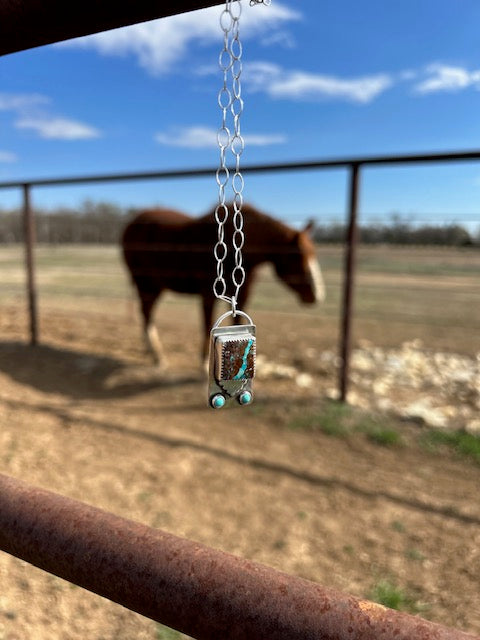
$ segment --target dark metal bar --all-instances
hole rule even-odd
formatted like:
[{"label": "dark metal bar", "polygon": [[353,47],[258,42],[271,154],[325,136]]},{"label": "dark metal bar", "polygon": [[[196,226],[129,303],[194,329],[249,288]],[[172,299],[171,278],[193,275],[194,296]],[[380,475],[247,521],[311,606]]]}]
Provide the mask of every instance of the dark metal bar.
[{"label": "dark metal bar", "polygon": [[37,305],[37,297],[35,277],[34,248],[36,241],[36,233],[34,215],[31,207],[30,192],[30,185],[24,183],[23,188],[23,214],[24,230],[25,258],[27,282],[27,295],[29,311],[30,343],[33,347],[37,344],[38,338]]},{"label": "dark metal bar", "polygon": [[[247,165],[242,168],[242,173],[260,173],[286,171],[297,171],[336,168],[347,168],[353,165],[364,166],[383,166],[403,164],[421,164],[451,162],[474,161],[480,160],[480,149],[471,151],[439,153],[437,154],[413,154],[357,157],[319,160],[285,163],[278,163],[255,165]],[[34,186],[48,186],[133,180],[169,179],[214,176],[217,169],[216,167],[201,167],[187,169],[126,173],[104,174],[60,177],[54,178],[40,178],[17,181],[0,182],[0,189],[22,187],[25,183]]]},{"label": "dark metal bar", "polygon": [[67,2],[60,0],[1,0],[0,5],[0,55],[3,55],[35,47],[107,30],[220,4],[222,0],[178,0],[170,2],[155,2],[151,0],[137,0],[123,3],[112,0],[86,0]]},{"label": "dark metal bar", "polygon": [[351,348],[351,323],[353,315],[353,299],[356,251],[358,231],[357,226],[357,219],[359,195],[360,165],[352,164],[350,171],[349,200],[349,216],[346,242],[343,293],[342,324],[340,350],[340,358],[341,362],[339,387],[340,401],[347,402]]},{"label": "dark metal bar", "polygon": [[[327,169],[328,168],[356,167],[356,172],[362,166],[385,166],[397,164],[413,164],[480,160],[480,150],[472,151],[454,152],[431,154],[408,154],[393,156],[376,156],[289,163],[283,163],[264,165],[248,165],[241,170],[245,173],[253,173],[285,171]],[[215,174],[216,168],[193,168],[195,169],[142,172],[143,173],[124,173],[97,175],[74,176],[59,178],[52,178],[5,182],[0,182],[0,188],[22,188],[26,194],[28,187],[63,185],[133,180],[170,179],[194,177],[211,176]],[[340,384],[340,397],[345,400],[347,391],[348,377],[350,326],[350,320],[345,315],[352,302],[351,291],[351,284],[347,284],[354,275],[346,278],[344,294],[344,309],[341,352],[342,366]],[[33,273],[33,257],[31,252],[27,259],[32,265],[28,278],[29,284],[29,298],[31,322],[31,338],[32,344],[36,344],[36,303]],[[353,261],[352,248],[347,248],[347,261]]]},{"label": "dark metal bar", "polygon": [[230,555],[114,515],[0,474],[0,549],[47,571],[114,601],[128,608],[201,640],[224,638],[231,640],[263,640],[268,637],[280,640],[431,640],[474,640],[475,636],[439,625],[371,603],[277,571],[262,565]]}]

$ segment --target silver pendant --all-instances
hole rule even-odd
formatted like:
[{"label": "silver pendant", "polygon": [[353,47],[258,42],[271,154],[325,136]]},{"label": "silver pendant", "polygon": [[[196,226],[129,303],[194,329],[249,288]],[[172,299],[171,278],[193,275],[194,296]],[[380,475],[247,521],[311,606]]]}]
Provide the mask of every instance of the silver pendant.
[{"label": "silver pendant", "polygon": [[208,391],[208,400],[211,407],[217,409],[221,408],[234,399],[241,405],[248,405],[253,401],[252,383],[255,373],[256,341],[256,328],[251,319],[245,312],[237,311],[236,313],[247,318],[249,324],[220,327],[221,322],[234,312],[228,312],[222,315],[215,323],[210,334],[209,378]]}]

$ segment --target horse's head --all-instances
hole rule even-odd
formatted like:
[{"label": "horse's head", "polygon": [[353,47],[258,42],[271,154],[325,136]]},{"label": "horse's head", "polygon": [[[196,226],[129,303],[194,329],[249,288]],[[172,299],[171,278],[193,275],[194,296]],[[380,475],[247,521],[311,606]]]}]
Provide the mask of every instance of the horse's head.
[{"label": "horse's head", "polygon": [[299,295],[301,301],[305,303],[323,302],[325,298],[325,286],[320,266],[317,259],[315,246],[309,234],[314,224],[310,222],[302,231],[295,232],[291,240],[282,248],[282,252],[274,262],[275,269],[279,277],[293,290]]}]

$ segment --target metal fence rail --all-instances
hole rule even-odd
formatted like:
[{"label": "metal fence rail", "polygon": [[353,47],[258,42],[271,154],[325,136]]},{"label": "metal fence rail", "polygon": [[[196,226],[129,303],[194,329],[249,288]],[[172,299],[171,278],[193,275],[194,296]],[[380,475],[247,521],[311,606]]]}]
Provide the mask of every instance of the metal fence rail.
[{"label": "metal fence rail", "polygon": [[[344,403],[347,399],[349,376],[352,324],[354,300],[354,279],[356,262],[357,228],[358,206],[360,194],[362,169],[366,167],[413,164],[423,164],[480,161],[480,150],[458,152],[368,156],[256,165],[248,165],[241,169],[243,173],[264,173],[271,172],[319,170],[339,168],[349,171],[349,187],[347,221],[347,233],[345,254],[339,353],[341,364],[339,371],[339,397]],[[30,329],[30,341],[33,346],[38,341],[37,301],[33,248],[35,241],[35,225],[30,193],[32,187],[55,186],[118,181],[133,181],[189,178],[214,176],[217,168],[194,168],[192,169],[74,176],[0,182],[0,189],[19,188],[23,190],[23,208],[25,235],[25,256],[27,276],[27,296],[29,303]]]},{"label": "metal fence rail", "polygon": [[201,640],[267,640],[480,640],[476,636],[426,621],[274,570],[265,566],[230,555],[114,515],[85,504],[29,485],[0,474],[0,549],[141,614]]}]

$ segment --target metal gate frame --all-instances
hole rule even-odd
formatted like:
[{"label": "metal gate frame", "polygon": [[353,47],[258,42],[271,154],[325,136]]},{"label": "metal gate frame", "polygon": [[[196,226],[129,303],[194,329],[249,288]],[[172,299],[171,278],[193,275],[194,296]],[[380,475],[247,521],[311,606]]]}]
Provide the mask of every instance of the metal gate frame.
[{"label": "metal gate frame", "polygon": [[[77,502],[0,475],[0,549],[161,622],[177,628],[201,640],[228,639],[325,640],[473,640],[475,636],[447,628],[324,588],[320,586],[129,521]],[[55,0],[5,0],[0,7],[0,55],[81,35],[221,3],[217,0],[179,0],[175,5],[139,0],[124,6],[111,0],[99,3],[94,0],[66,3]],[[345,166],[350,168],[350,209],[346,269],[351,274],[344,286],[344,309],[342,355],[341,396],[346,396],[350,342],[350,330],[360,169],[362,165],[480,159],[479,151],[456,154],[379,158],[250,167],[249,171],[284,170]],[[35,228],[30,201],[30,187],[45,184],[72,184],[88,180],[81,178],[1,184],[0,189],[19,185],[23,190],[31,343],[38,342],[33,251]],[[168,177],[181,177],[189,172],[174,172]],[[106,178],[96,176],[88,181],[102,181]]]}]

